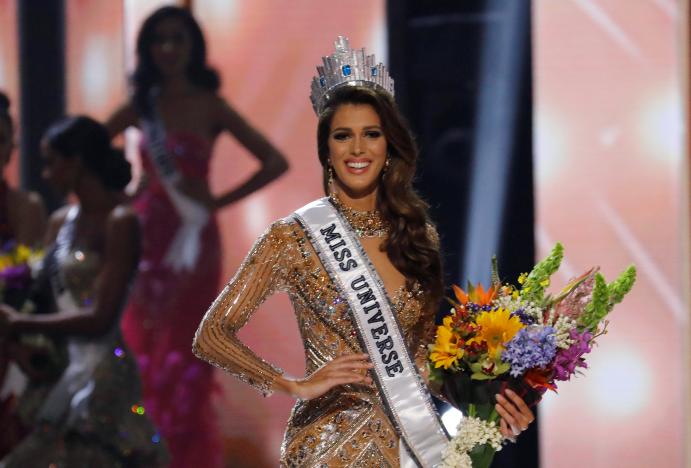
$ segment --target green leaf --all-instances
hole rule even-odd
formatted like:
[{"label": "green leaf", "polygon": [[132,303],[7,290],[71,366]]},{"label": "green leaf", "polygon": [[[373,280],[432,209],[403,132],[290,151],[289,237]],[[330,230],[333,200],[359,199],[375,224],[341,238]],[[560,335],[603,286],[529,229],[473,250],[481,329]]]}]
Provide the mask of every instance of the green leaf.
[{"label": "green leaf", "polygon": [[492,258],[491,263],[492,267],[491,274],[491,282],[492,286],[496,286],[496,287],[500,286],[501,283],[498,271],[498,263],[496,255],[493,255]]},{"label": "green leaf", "polygon": [[493,373],[495,375],[500,375],[509,371],[511,367],[510,363],[501,362],[496,365],[496,366]]},{"label": "green leaf", "polygon": [[521,294],[525,300],[539,303],[543,300],[545,286],[541,285],[544,281],[549,279],[558,269],[563,258],[564,252],[563,244],[557,242],[548,256],[534,266],[534,267],[527,277],[521,289]]},{"label": "green leaf", "polygon": [[609,297],[609,302],[607,306],[608,313],[614,306],[622,301],[624,297],[632,288],[637,276],[637,272],[634,265],[630,265],[626,270],[619,275],[619,277],[609,284],[607,286]]},{"label": "green leaf", "polygon": [[495,379],[495,375],[488,375],[483,372],[473,372],[475,373],[471,374],[471,379],[474,380],[490,380]]},{"label": "green leaf", "polygon": [[428,362],[429,376],[429,380],[433,382],[443,382],[445,377],[445,375],[444,371],[440,368],[436,368]]},{"label": "green leaf", "polygon": [[596,272],[591,301],[585,306],[584,313],[580,319],[580,325],[585,328],[594,331],[600,322],[608,314],[609,294],[608,288],[603,275]]}]

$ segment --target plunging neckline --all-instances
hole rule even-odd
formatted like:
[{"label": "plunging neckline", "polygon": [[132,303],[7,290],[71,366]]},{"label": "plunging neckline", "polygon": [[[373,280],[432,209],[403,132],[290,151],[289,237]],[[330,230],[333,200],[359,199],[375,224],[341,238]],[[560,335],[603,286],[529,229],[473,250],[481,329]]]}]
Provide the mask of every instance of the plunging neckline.
[{"label": "plunging neckline", "polygon": [[407,285],[407,281],[404,275],[404,279],[403,283],[397,286],[392,289],[388,288],[386,283],[384,280],[382,275],[374,262],[367,253],[363,246],[367,260],[370,264],[375,274],[375,278],[380,284],[385,293],[392,305],[398,304],[400,296],[407,292],[413,292],[408,290]]},{"label": "plunging neckline", "polygon": [[[327,200],[336,210],[354,235],[354,239],[361,250],[363,255],[369,263],[381,287],[392,304],[398,303],[398,296],[407,289],[407,279],[404,274],[399,271],[385,252],[381,255],[381,246],[390,230],[390,224],[384,220],[380,212],[376,209],[369,211],[359,210],[348,205],[341,200],[337,194],[330,194]],[[402,279],[402,284],[391,289],[384,277],[394,276],[393,280]],[[388,264],[380,265],[375,262],[375,258]],[[362,234],[370,231],[377,234],[369,235]],[[370,251],[374,251],[375,255],[371,255]]]}]

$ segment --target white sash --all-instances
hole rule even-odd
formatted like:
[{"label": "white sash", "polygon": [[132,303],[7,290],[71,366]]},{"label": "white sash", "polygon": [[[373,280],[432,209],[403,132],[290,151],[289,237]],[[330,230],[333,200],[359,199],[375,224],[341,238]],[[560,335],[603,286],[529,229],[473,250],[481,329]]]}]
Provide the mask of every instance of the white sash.
[{"label": "white sash", "polygon": [[[95,387],[92,377],[95,370],[104,355],[112,351],[112,347],[99,345],[105,338],[94,339],[90,337],[71,337],[67,343],[68,359],[68,366],[42,402],[37,415],[38,420],[51,422],[56,425],[68,414],[67,424],[72,424],[80,418],[88,417],[88,403]],[[50,269],[50,281],[58,311],[87,311],[92,307],[79,304],[68,288],[65,280],[63,266],[72,252],[75,236],[76,224],[80,211],[80,205],[73,205],[69,209],[57,235],[53,254],[46,266]],[[108,333],[116,333],[117,326]]]},{"label": "white sash", "polygon": [[191,270],[195,267],[201,250],[201,234],[210,217],[207,209],[197,202],[183,193],[177,188],[177,184],[182,180],[182,176],[177,169],[174,159],[165,147],[166,133],[162,120],[158,114],[155,98],[157,94],[156,89],[152,89],[149,106],[149,116],[141,119],[142,132],[147,136],[152,163],[167,194],[181,219],[181,223],[169,247],[163,262],[176,271]]},{"label": "white sash", "polygon": [[400,449],[401,467],[416,467],[433,468],[442,462],[442,451],[448,442],[448,436],[431,401],[428,391],[417,371],[416,367],[408,352],[402,333],[394,315],[383,284],[349,225],[326,197],[298,209],[293,216],[305,228],[323,264],[341,294],[347,301],[361,341],[375,366],[374,373],[384,403],[401,438]]},{"label": "white sash", "polygon": [[76,223],[80,210],[80,205],[74,205],[69,208],[62,225],[58,232],[55,242],[55,251],[52,261],[50,275],[50,280],[53,290],[57,308],[59,311],[66,310],[78,310],[82,308],[76,301],[67,288],[63,270],[61,265],[67,258],[70,253],[75,236]]}]

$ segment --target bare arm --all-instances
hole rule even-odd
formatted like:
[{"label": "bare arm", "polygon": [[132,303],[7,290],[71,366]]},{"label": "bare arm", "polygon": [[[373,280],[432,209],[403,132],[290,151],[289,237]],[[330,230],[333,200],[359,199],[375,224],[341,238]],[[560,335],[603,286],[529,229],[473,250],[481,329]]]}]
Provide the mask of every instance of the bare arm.
[{"label": "bare arm", "polygon": [[108,119],[105,124],[111,138],[115,137],[131,126],[136,126],[138,121],[136,110],[134,108],[133,104],[128,102],[123,105],[114,112]]},{"label": "bare arm", "polygon": [[0,313],[0,320],[9,318],[10,332],[42,332],[52,334],[72,334],[97,335],[106,332],[117,318],[118,313],[126,296],[129,281],[138,259],[139,227],[137,217],[129,208],[118,207],[111,214],[107,222],[106,245],[103,266],[96,281],[95,306],[90,312],[79,310],[63,310],[53,314],[27,316],[9,311],[5,307]]},{"label": "bare arm", "polygon": [[280,176],[288,170],[288,163],[284,155],[253,127],[235,110],[223,100],[219,98],[215,107],[218,121],[222,129],[227,130],[261,163],[260,169],[237,187],[223,194],[216,198],[216,207],[219,208],[235,202],[262,188]]}]

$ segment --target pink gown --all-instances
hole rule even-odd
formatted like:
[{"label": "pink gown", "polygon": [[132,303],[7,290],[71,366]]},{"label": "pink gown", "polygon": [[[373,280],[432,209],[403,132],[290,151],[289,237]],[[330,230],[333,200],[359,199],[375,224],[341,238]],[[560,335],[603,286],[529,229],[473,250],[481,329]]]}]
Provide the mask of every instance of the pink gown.
[{"label": "pink gown", "polygon": [[[167,441],[171,453],[172,467],[222,467],[222,454],[219,430],[211,402],[215,389],[212,367],[193,356],[191,349],[194,333],[206,309],[218,293],[221,270],[221,254],[219,230],[216,219],[212,216],[202,235],[200,256],[194,269],[177,273],[162,262],[181,220],[157,177],[151,162],[146,141],[141,146],[142,164],[149,180],[147,186],[133,204],[139,215],[143,234],[142,256],[138,273],[123,322],[124,337],[137,357],[142,377],[146,414],[152,418]],[[183,132],[168,132],[166,147],[174,156],[179,171],[189,178],[207,179],[212,145],[199,135]]]}]

